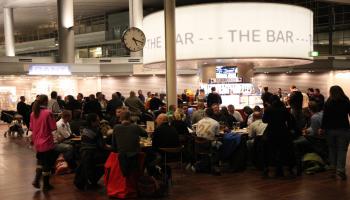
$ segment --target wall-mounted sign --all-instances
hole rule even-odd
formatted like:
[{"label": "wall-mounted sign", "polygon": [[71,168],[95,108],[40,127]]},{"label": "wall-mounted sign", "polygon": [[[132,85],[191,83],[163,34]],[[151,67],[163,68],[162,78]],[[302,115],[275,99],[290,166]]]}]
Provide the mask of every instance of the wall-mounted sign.
[{"label": "wall-mounted sign", "polygon": [[59,65],[41,64],[36,64],[34,65],[30,65],[29,68],[29,75],[71,75],[71,72],[68,65]]},{"label": "wall-mounted sign", "polygon": [[[309,52],[313,52],[313,12],[305,8],[291,5],[267,3],[219,3],[217,4],[207,4],[191,6],[187,6],[176,8],[176,56],[178,60],[216,59],[249,58],[280,58],[303,59],[312,59]],[[145,17],[143,23],[143,29],[146,36],[146,44],[143,53],[143,58],[144,64],[148,64],[160,62],[164,62],[165,58],[164,16],[164,12],[160,11]]]}]

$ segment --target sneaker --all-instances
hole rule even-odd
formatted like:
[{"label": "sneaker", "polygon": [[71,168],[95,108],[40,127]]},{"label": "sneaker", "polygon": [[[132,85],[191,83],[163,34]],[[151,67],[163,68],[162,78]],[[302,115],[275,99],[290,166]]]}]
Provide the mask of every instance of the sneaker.
[{"label": "sneaker", "polygon": [[342,179],[340,180],[346,180],[347,178],[347,176],[344,172],[338,171],[337,170],[336,175],[340,178]]}]

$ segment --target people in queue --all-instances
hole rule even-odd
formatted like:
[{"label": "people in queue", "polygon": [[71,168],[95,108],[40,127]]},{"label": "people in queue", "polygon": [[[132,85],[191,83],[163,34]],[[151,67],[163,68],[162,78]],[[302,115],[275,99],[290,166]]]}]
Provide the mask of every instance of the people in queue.
[{"label": "people in queue", "polygon": [[49,101],[47,95],[39,95],[37,100],[33,106],[33,111],[30,117],[30,129],[32,132],[32,139],[36,153],[37,163],[36,174],[34,180],[32,184],[35,188],[40,188],[41,184],[40,183],[43,176],[43,190],[45,191],[53,189],[53,187],[50,183],[50,178],[51,170],[56,160],[57,156],[54,150],[55,146],[53,137],[52,132],[57,129],[56,122],[53,115],[51,110],[47,108]]}]

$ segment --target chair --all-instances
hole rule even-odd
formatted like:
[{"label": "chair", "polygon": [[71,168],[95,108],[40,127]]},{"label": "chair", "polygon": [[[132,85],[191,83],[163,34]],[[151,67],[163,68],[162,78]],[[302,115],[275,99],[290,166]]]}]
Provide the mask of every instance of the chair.
[{"label": "chair", "polygon": [[201,137],[195,137],[194,142],[195,142],[195,146],[194,151],[195,149],[196,161],[197,159],[197,155],[210,155],[212,153],[211,149],[211,141],[205,138]]},{"label": "chair", "polygon": [[[182,171],[182,163],[183,157],[182,155],[184,147],[183,145],[180,146],[172,148],[160,148],[159,150],[163,152],[164,154],[164,168],[165,166],[164,175],[164,179],[166,183],[167,180],[167,167],[166,169],[167,163],[167,154],[180,154],[180,168]],[[171,178],[171,183],[172,181],[172,176]]]},{"label": "chair", "polygon": [[199,137],[195,137],[194,142],[194,152],[196,164],[196,171],[201,172],[206,172],[204,173],[210,172],[212,171],[212,167],[214,163],[213,156],[213,149],[211,143],[212,141],[209,140],[205,138]]}]

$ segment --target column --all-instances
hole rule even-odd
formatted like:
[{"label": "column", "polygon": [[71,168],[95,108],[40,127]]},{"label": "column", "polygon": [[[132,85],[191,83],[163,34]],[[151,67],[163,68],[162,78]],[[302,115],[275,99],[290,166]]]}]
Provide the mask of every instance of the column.
[{"label": "column", "polygon": [[[129,27],[136,27],[142,30],[143,20],[143,0],[129,0]],[[130,56],[133,57],[142,57],[142,51],[138,51],[140,52],[130,52]]]},{"label": "column", "polygon": [[4,27],[5,45],[5,55],[8,56],[15,56],[15,46],[14,31],[14,27],[13,12],[13,8],[4,8],[3,15],[4,13]]},{"label": "column", "polygon": [[333,36],[334,30],[335,16],[335,12],[334,7],[332,4],[329,8],[329,15],[328,32],[328,38],[329,42],[328,47],[328,53],[329,55],[333,55]]},{"label": "column", "polygon": [[74,23],[73,4],[73,0],[57,0],[58,13],[58,17],[59,47],[59,62],[64,63],[75,63],[75,50],[74,29]]},{"label": "column", "polygon": [[167,102],[167,106],[172,105],[177,105],[177,91],[176,68],[176,40],[175,36],[176,32],[175,25],[175,6],[176,0],[164,0],[164,7],[165,29],[165,51],[166,73],[166,88]]}]

